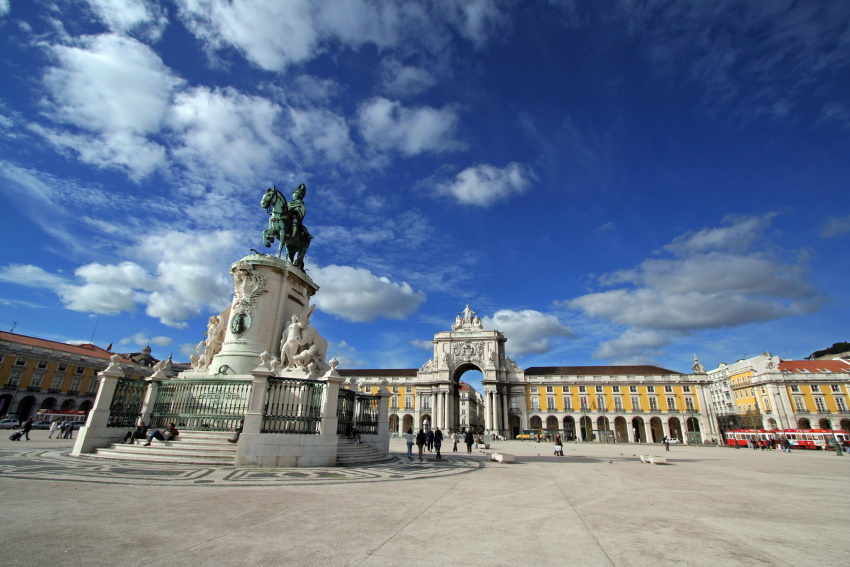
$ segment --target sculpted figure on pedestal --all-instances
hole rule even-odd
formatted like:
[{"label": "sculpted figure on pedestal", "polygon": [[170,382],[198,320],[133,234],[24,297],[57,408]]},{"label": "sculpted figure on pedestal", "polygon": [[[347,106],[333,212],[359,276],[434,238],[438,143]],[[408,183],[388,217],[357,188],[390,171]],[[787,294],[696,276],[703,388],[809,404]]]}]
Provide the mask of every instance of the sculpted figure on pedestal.
[{"label": "sculpted figure on pedestal", "polygon": [[283,368],[291,369],[297,367],[308,367],[311,361],[321,370],[326,369],[325,359],[327,352],[327,342],[310,323],[310,319],[316,306],[311,306],[304,311],[300,317],[293,315],[283,334],[281,342],[281,360]]},{"label": "sculpted figure on pedestal", "polygon": [[290,322],[284,331],[281,342],[281,360],[283,368],[291,368],[295,367],[295,357],[298,353],[298,351],[302,344],[302,338],[301,333],[305,326],[304,324],[300,322],[297,315],[292,315]]},{"label": "sculpted figure on pedestal", "polygon": [[198,344],[196,349],[197,355],[197,364],[192,363],[196,370],[202,371],[209,367],[212,363],[213,358],[221,349],[223,344],[225,331],[225,320],[218,315],[214,315],[209,318],[206,334],[206,339]]},{"label": "sculpted figure on pedestal", "polygon": [[292,198],[288,203],[284,195],[274,187],[267,189],[261,201],[261,207],[267,210],[270,216],[268,228],[263,232],[264,246],[269,247],[276,238],[279,242],[279,250],[277,256],[281,257],[285,245],[287,252],[286,258],[292,265],[304,270],[304,259],[312,237],[303,225],[303,219],[306,213],[306,209],[303,200],[307,190],[305,184],[300,184],[293,193]]}]

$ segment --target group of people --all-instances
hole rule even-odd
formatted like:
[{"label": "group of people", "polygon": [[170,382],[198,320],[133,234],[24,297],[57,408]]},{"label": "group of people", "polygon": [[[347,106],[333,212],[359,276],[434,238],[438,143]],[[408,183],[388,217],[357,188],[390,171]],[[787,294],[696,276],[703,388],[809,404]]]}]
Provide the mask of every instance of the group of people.
[{"label": "group of people", "polygon": [[[165,429],[161,430],[155,430],[148,434],[149,427],[140,419],[135,430],[126,433],[122,441],[126,444],[134,444],[136,440],[146,439],[144,446],[150,446],[154,439],[161,441],[168,441],[176,438],[179,434],[175,423],[169,423]],[[238,440],[238,432],[236,437]]]},{"label": "group of people", "polygon": [[[50,426],[48,438],[52,439],[55,433],[57,439],[73,439],[73,434],[75,422],[67,421],[53,421]],[[35,418],[29,416],[21,425],[19,430],[9,438],[10,440],[19,441],[22,439],[30,441],[29,433],[33,428]]]},{"label": "group of people", "polygon": [[[413,461],[412,449],[415,444],[418,448],[418,460],[423,461],[423,451],[436,451],[435,459],[442,460],[441,447],[444,437],[443,432],[437,427],[433,429],[424,429],[420,428],[416,434],[411,427],[404,435],[407,446],[407,457]],[[463,435],[463,440],[467,447],[467,453],[472,454],[472,446],[475,441],[474,435],[471,430],[467,430]],[[452,432],[450,438],[453,444],[453,452],[457,452],[458,443],[460,439],[460,435],[456,432]]]},{"label": "group of people", "polygon": [[781,451],[790,453],[792,445],[786,437],[782,437],[778,439],[772,438],[764,439],[760,438],[748,440],[748,447],[754,450],[772,450],[781,449]]}]

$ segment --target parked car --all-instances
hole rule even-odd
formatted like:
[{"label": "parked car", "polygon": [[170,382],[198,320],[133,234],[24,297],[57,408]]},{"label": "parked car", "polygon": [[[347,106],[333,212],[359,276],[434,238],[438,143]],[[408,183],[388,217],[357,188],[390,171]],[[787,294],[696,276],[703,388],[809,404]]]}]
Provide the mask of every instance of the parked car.
[{"label": "parked car", "polygon": [[669,444],[677,444],[680,442],[678,438],[672,438],[668,439]]},{"label": "parked car", "polygon": [[0,429],[15,429],[20,427],[20,421],[15,418],[8,418],[6,419],[0,420]]},{"label": "parked car", "polygon": [[39,420],[41,421],[35,421],[33,424],[33,429],[49,429],[51,425],[51,421],[43,420]]}]

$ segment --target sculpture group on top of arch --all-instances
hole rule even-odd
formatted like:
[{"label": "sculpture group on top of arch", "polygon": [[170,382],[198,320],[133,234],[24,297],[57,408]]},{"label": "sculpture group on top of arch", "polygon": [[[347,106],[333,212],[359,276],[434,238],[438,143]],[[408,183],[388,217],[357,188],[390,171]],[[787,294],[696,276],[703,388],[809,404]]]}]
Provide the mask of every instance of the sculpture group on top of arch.
[{"label": "sculpture group on top of arch", "polygon": [[452,326],[452,331],[459,331],[457,330],[468,331],[483,330],[483,325],[477,313],[470,309],[468,304],[465,309],[456,316],[455,322]]}]

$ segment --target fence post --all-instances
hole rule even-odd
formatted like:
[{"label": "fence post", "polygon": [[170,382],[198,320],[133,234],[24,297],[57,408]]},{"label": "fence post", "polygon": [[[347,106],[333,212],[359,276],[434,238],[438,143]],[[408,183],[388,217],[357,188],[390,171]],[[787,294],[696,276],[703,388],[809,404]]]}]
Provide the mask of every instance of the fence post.
[{"label": "fence post", "polygon": [[337,410],[340,385],[345,380],[339,374],[336,369],[336,365],[332,363],[331,368],[324,376],[319,378],[320,381],[325,382],[324,395],[322,402],[322,410],[321,417],[320,434],[322,438],[321,444],[327,447],[329,456],[332,452],[335,463],[338,444],[338,438],[337,434],[338,422]]},{"label": "fence post", "polygon": [[99,373],[100,382],[94,404],[87,417],[86,425],[80,429],[71,453],[74,457],[83,453],[93,452],[96,447],[105,447],[116,440],[121,438],[125,432],[119,428],[107,428],[112,403],[118,380],[124,377],[124,373],[120,365],[120,358],[119,354],[114,354],[108,367]]},{"label": "fence post", "polygon": [[158,393],[160,382],[160,380],[152,379],[149,377],[144,379],[148,384],[141,410],[141,418],[145,424],[150,424]]},{"label": "fence post", "polygon": [[252,393],[248,408],[244,415],[243,429],[242,434],[259,434],[262,429],[264,416],[266,395],[268,388],[268,381],[269,377],[273,376],[273,372],[261,366],[249,371],[253,378],[252,387]]},{"label": "fence post", "polygon": [[389,454],[389,401],[392,395],[386,385],[388,381],[384,380],[377,395],[380,396],[378,415],[377,434],[378,434],[377,441],[378,449],[384,453]]}]

